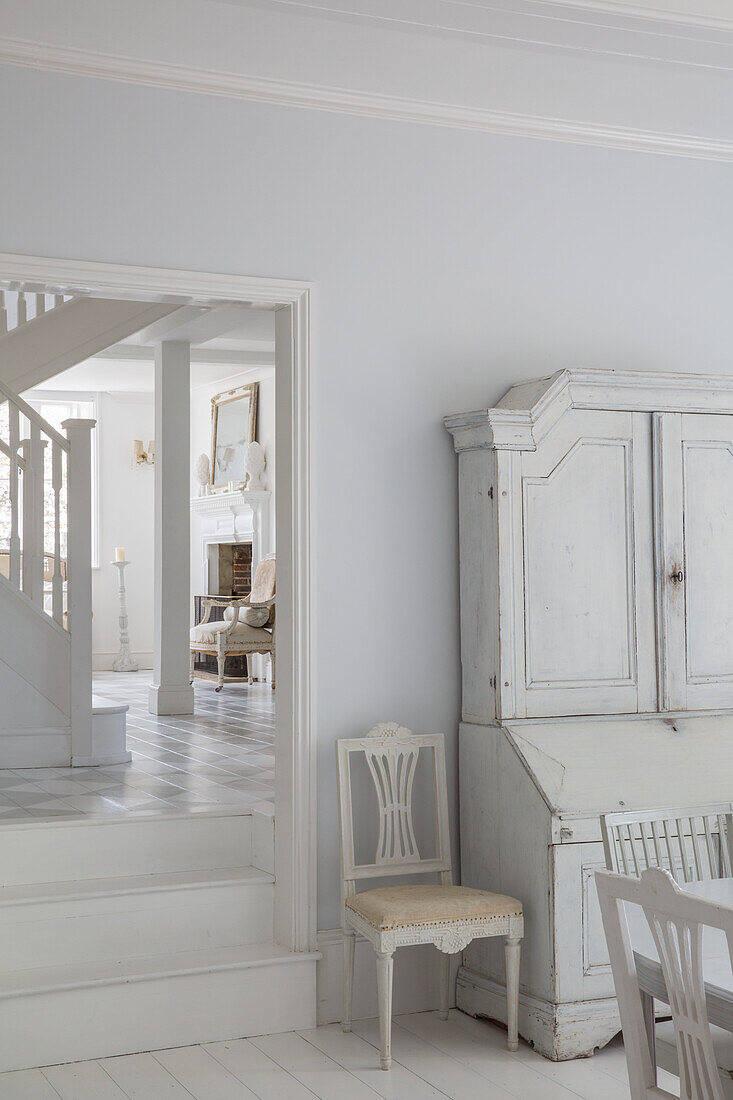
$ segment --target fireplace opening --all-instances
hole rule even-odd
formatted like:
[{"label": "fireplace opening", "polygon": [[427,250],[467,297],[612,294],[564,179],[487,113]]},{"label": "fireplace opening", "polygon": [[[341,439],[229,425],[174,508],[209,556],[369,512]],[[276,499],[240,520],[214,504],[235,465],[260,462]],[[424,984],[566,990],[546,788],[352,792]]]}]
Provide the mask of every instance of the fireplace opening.
[{"label": "fireplace opening", "polygon": [[[252,542],[212,544],[208,546],[207,558],[208,570],[208,591],[194,596],[195,625],[199,625],[205,613],[203,602],[206,596],[216,596],[242,598],[250,594],[252,581]],[[245,679],[247,675],[247,659],[244,655],[227,657],[227,677]],[[206,654],[198,654],[196,662],[196,670],[216,677],[217,665],[216,658]],[[209,616],[211,622],[221,621],[224,617],[225,607],[212,607]]]}]

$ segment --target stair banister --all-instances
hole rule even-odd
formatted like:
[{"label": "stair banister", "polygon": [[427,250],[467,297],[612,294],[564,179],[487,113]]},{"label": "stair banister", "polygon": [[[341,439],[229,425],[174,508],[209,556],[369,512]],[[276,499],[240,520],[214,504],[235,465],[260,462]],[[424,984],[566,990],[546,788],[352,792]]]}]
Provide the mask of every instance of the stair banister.
[{"label": "stair banister", "polygon": [[31,424],[35,423],[39,426],[43,433],[61,447],[61,449],[68,452],[69,448],[68,440],[41,417],[39,413],[21,397],[8,387],[0,379],[0,399],[7,399],[11,405],[15,405],[19,411]]},{"label": "stair banister", "polygon": [[68,551],[69,626],[71,641],[71,694],[72,766],[88,764],[93,758],[92,725],[92,581],[91,538],[91,432],[97,421],[91,419],[66,419],[62,425],[67,435],[69,451],[68,474]]}]

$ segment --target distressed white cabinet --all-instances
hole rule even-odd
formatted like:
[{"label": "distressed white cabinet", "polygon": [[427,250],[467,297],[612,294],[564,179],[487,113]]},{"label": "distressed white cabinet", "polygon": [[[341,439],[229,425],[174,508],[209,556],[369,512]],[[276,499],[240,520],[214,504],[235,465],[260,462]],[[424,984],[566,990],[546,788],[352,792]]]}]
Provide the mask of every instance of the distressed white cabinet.
[{"label": "distressed white cabinet", "polygon": [[[733,714],[733,604],[733,379],[607,371],[566,371],[512,388],[497,408],[446,418],[459,456],[462,693],[461,760],[462,883],[508,893],[526,903],[519,1031],[553,1059],[584,1055],[609,1040],[619,1027],[592,872],[604,862],[598,817],[606,811],[729,800],[733,795]],[[458,984],[458,1005],[469,1012],[503,1018],[502,962],[491,945],[475,944],[466,953]]]}]

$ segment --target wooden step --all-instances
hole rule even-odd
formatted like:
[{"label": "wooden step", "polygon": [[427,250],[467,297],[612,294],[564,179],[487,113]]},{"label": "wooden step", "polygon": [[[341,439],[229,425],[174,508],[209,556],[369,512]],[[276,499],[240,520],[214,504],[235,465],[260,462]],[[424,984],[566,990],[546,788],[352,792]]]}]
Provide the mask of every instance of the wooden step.
[{"label": "wooden step", "polygon": [[183,871],[197,871],[248,866],[252,861],[252,818],[249,810],[228,809],[209,812],[77,819],[0,824],[0,882],[6,887],[30,884],[94,880]]},{"label": "wooden step", "polygon": [[261,942],[273,936],[273,876],[250,867],[207,871],[172,872],[139,876],[7,887],[0,890],[0,989],[4,988],[7,971],[53,966],[61,960],[70,965],[109,960],[130,960],[138,957]]},{"label": "wooden step", "polygon": [[310,1027],[314,1027],[316,953],[293,954],[271,942],[119,960],[45,967],[4,973],[0,982],[0,1071],[32,1067]]}]

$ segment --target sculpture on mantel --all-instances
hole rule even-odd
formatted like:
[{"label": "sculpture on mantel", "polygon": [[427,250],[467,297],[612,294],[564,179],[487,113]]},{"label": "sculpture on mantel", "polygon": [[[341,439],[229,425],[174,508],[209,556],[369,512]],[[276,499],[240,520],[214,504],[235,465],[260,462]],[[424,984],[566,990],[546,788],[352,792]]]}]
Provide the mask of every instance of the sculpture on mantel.
[{"label": "sculpture on mantel", "polygon": [[210,461],[208,455],[201,453],[197,459],[194,468],[194,476],[199,485],[198,497],[206,495],[208,486],[210,481]]},{"label": "sculpture on mantel", "polygon": [[265,486],[263,478],[266,462],[264,449],[260,443],[253,441],[246,448],[244,460],[244,469],[247,476],[247,490],[264,490]]}]

